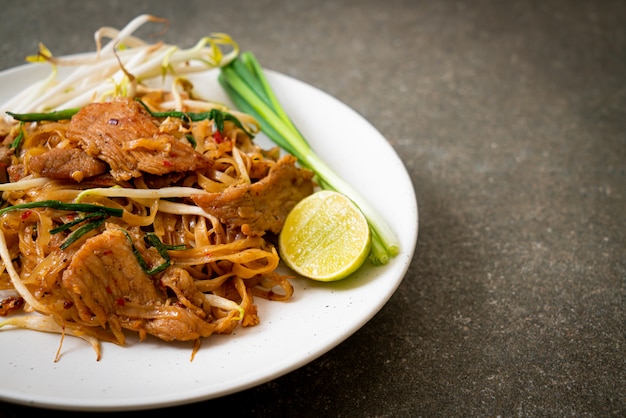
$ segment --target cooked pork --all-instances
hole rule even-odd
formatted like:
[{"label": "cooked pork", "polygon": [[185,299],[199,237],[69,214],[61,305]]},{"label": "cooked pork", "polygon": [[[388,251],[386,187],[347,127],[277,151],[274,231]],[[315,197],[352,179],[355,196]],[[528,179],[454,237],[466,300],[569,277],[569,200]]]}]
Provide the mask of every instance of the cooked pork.
[{"label": "cooked pork", "polygon": [[127,180],[141,176],[143,172],[158,175],[162,175],[174,172],[186,172],[210,167],[213,163],[201,154],[195,151],[191,145],[171,135],[159,131],[159,122],[149,114],[141,104],[131,99],[120,98],[113,101],[90,104],[84,107],[72,118],[66,134],[67,138],[79,144],[84,151],[91,156],[102,160],[109,164],[111,174],[118,180]]},{"label": "cooked pork", "polygon": [[88,239],[74,255],[70,264],[63,274],[62,283],[72,298],[81,319],[85,321],[91,321],[93,317],[103,328],[108,323],[110,318],[116,315],[120,306],[127,302],[142,304],[163,300],[164,296],[156,289],[150,277],[143,271],[134,254],[129,241],[123,231],[119,229],[108,229],[102,233]]},{"label": "cooked pork", "polygon": [[233,229],[239,227],[244,234],[250,236],[261,236],[268,232],[279,233],[290,210],[303,198],[313,193],[314,185],[312,172],[308,170],[299,168],[295,164],[296,158],[290,155],[286,155],[279,160],[276,165],[271,168],[267,176],[257,182],[250,184],[242,184],[231,186],[221,193],[215,193],[193,196],[194,202],[208,213],[212,214]]},{"label": "cooked pork", "polygon": [[[178,268],[171,268],[166,271],[159,285],[143,271],[135,256],[131,245],[125,233],[117,227],[111,226],[102,233],[88,239],[74,255],[69,266],[63,273],[62,284],[81,320],[88,322],[95,322],[104,328],[109,327],[115,330],[127,329],[156,336],[164,340],[170,341],[174,340],[187,341],[209,336],[213,333],[215,326],[206,320],[208,315],[202,309],[204,298],[196,288],[191,277],[186,271]],[[170,288],[178,296],[174,304],[168,296],[165,288]]]},{"label": "cooked pork", "polygon": [[203,293],[198,290],[193,279],[187,271],[181,268],[171,267],[166,270],[160,281],[160,285],[173,291],[176,296],[177,304],[173,305],[160,307],[160,311],[166,313],[157,316],[144,324],[146,332],[167,341],[175,340],[180,341],[194,340],[211,335],[215,329],[215,324],[207,320],[209,316],[205,309],[209,312],[211,308],[206,302],[206,298]]},{"label": "cooked pork", "polygon": [[16,182],[22,179],[27,173],[26,174],[26,169],[24,164],[18,163],[19,164],[14,164],[7,167],[6,169],[8,177],[10,182]]},{"label": "cooked pork", "polygon": [[107,164],[100,160],[89,155],[79,148],[54,148],[42,154],[36,155],[30,158],[29,163],[30,170],[38,175],[54,179],[69,180],[71,179],[79,182],[86,178],[102,174],[107,171]]}]

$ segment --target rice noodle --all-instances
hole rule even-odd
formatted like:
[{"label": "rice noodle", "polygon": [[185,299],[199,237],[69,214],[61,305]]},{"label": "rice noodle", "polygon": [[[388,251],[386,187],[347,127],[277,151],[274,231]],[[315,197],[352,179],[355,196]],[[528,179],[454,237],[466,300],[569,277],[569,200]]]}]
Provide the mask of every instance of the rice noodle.
[{"label": "rice noodle", "polygon": [[[213,333],[228,333],[239,326],[252,326],[259,322],[253,297],[271,297],[274,286],[282,289],[282,300],[287,300],[294,291],[286,277],[275,273],[280,261],[274,242],[263,236],[247,236],[243,229],[231,226],[194,203],[193,197],[221,193],[229,188],[259,182],[259,173],[268,173],[277,163],[277,154],[262,151],[248,134],[260,131],[253,117],[192,95],[190,85],[183,75],[224,65],[237,56],[239,46],[227,35],[219,33],[204,38],[187,50],[160,42],[150,44],[133,35],[145,23],[165,21],[149,15],[140,15],[120,30],[104,26],[95,33],[96,52],[70,57],[55,57],[42,45],[37,59],[52,65],[52,76],[34,84],[3,105],[0,110],[16,113],[41,112],[86,106],[91,103],[115,100],[121,96],[140,98],[153,108],[186,112],[227,111],[241,122],[240,126],[229,120],[216,138],[216,120],[192,122],[174,118],[159,118],[161,132],[186,144],[191,140],[197,144],[195,151],[213,163],[210,168],[187,172],[183,179],[176,176],[157,178],[143,175],[122,181],[105,175],[76,180],[41,176],[33,171],[33,160],[51,150],[63,150],[77,146],[65,132],[70,121],[18,123],[3,139],[5,144],[14,142],[20,134],[23,141],[10,151],[9,176],[18,177],[0,185],[4,201],[0,215],[0,258],[11,281],[12,289],[27,303],[21,315],[14,315],[0,322],[1,329],[16,327],[59,334],[77,336],[90,343],[100,359],[100,340],[124,345],[126,332],[137,331],[142,339],[151,334],[167,341],[176,338],[163,333],[162,322],[186,315],[195,321],[189,335],[179,339],[194,341],[194,354],[201,339]],[[99,311],[101,306],[87,305],[92,295],[75,279],[88,246],[98,242],[104,245],[98,256],[89,260],[89,270],[128,247],[137,257],[136,261],[119,267],[123,273],[132,274],[143,267],[145,283],[154,283],[155,300],[141,303],[132,299],[117,300],[104,317]],[[161,146],[150,138],[135,138],[125,151],[162,152]],[[166,73],[172,77],[171,88],[149,86],[145,83],[162,78]],[[54,207],[31,205],[50,201],[61,202]],[[70,204],[81,204],[85,210],[69,211]],[[55,77],[60,67],[68,69],[60,80]],[[115,240],[115,247],[107,248],[107,240]],[[105,207],[115,212],[100,211]]]}]

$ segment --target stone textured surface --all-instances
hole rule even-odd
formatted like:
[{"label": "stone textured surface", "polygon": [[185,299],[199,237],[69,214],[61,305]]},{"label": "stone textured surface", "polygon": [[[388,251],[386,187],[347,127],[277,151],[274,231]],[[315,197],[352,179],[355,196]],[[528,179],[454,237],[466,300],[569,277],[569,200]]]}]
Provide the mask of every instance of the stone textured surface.
[{"label": "stone textured surface", "polygon": [[[401,287],[379,314],[344,343],[308,365],[266,384],[219,399],[173,408],[168,413],[200,416],[228,410],[238,416],[504,416],[626,416],[626,3],[622,1],[373,1],[125,1],[2,1],[0,70],[17,65],[43,41],[56,55],[92,50],[94,29],[104,25],[121,27],[135,15],[146,12],[172,20],[164,40],[188,46],[213,30],[230,33],[245,49],[252,50],[265,66],[305,81],[339,98],[364,116],[386,136],[404,162],[413,180],[420,208],[420,230],[416,254]],[[0,418],[48,412],[2,402]]]}]

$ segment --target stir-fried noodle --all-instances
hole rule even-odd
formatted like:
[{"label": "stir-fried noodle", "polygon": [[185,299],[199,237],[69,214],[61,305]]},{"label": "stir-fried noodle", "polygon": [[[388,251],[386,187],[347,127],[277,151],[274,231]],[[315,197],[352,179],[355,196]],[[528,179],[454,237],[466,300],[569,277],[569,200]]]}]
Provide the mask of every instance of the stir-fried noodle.
[{"label": "stir-fried noodle", "polygon": [[[284,301],[293,295],[290,278],[276,272],[280,260],[274,242],[288,210],[313,190],[312,173],[296,166],[294,157],[281,156],[278,149],[264,150],[253,142],[258,129],[255,119],[193,95],[193,86],[180,75],[197,59],[211,67],[221,65],[233,55],[223,54],[218,45],[237,46],[224,35],[204,41],[186,52],[163,44],[148,45],[131,35],[134,29],[153,18],[143,15],[122,31],[106,28],[98,32],[114,38],[108,46],[70,65],[75,67],[71,84],[61,85],[48,79],[4,106],[11,116],[0,127],[0,148],[2,205],[0,209],[0,288],[10,295],[2,299],[0,327],[19,327],[81,337],[92,344],[100,358],[100,340],[124,345],[127,332],[137,332],[141,339],[151,335],[166,341],[192,341],[196,351],[202,338],[259,323],[255,297]],[[171,89],[150,89],[142,82],[155,76],[155,66],[174,75]],[[90,78],[95,67],[104,75],[99,82]],[[42,53],[49,62],[61,66],[62,61]]]}]

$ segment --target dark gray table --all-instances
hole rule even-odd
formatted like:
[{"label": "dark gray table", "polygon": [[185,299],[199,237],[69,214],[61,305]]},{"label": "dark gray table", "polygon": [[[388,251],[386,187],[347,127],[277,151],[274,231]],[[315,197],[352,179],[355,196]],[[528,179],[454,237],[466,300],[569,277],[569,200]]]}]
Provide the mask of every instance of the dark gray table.
[{"label": "dark gray table", "polygon": [[[219,411],[258,416],[626,416],[626,2],[622,1],[307,1],[109,1],[2,1],[0,24],[0,70],[17,65],[42,41],[58,55],[92,50],[94,29],[104,25],[120,27],[136,15],[146,12],[172,20],[165,40],[188,46],[210,31],[228,32],[268,67],[303,80],[339,98],[369,119],[388,139],[403,160],[413,180],[420,208],[420,233],[416,253],[404,282],[386,306],[357,333],[327,354],[300,369],[261,386],[218,399],[167,410],[170,414],[207,416]],[[48,412],[5,403],[0,405],[0,418]]]}]

